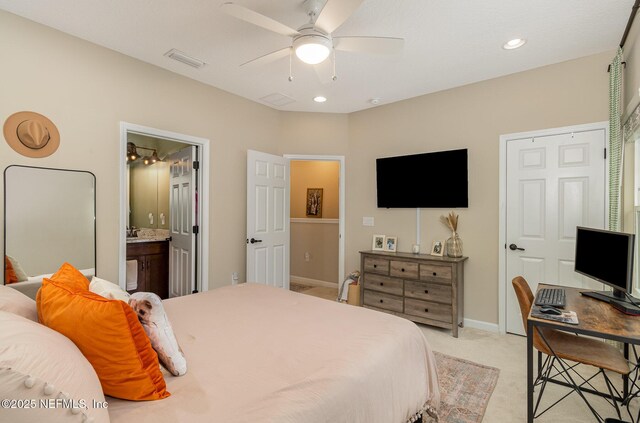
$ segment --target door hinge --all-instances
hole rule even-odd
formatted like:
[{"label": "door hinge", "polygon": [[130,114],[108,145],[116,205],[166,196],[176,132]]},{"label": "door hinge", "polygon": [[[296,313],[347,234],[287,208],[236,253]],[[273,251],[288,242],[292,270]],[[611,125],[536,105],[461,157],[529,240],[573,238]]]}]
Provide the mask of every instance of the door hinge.
[{"label": "door hinge", "polygon": [[195,170],[199,170],[199,161],[193,161],[193,169]]},{"label": "door hinge", "polygon": [[199,226],[195,225],[194,227],[193,225],[193,232],[194,234],[198,234],[199,232]]},{"label": "door hinge", "polygon": [[607,150],[608,149],[604,148],[604,159],[607,159]]}]

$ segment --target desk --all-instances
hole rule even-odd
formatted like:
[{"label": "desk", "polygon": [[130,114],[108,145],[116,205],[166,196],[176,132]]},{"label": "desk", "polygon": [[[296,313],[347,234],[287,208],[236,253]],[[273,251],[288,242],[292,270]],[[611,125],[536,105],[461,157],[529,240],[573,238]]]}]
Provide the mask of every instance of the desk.
[{"label": "desk", "polygon": [[[537,327],[544,327],[605,339],[613,340],[629,344],[640,345],[640,316],[629,316],[613,308],[608,303],[580,295],[580,292],[589,290],[565,287],[566,305],[565,310],[577,312],[579,325],[573,325],[532,317],[530,312],[527,318],[527,422],[533,423],[534,404],[533,341],[533,330]],[[538,289],[547,288],[558,288],[554,285],[539,284]],[[625,357],[627,357],[628,348],[625,348]]]}]

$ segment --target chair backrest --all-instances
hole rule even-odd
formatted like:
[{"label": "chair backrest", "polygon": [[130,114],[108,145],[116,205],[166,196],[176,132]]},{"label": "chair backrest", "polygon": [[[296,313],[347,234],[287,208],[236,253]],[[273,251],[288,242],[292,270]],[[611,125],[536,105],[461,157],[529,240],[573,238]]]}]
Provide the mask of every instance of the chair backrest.
[{"label": "chair backrest", "polygon": [[[522,276],[518,276],[511,280],[518,300],[521,312],[524,330],[527,331],[527,319],[534,300],[534,296],[527,281]],[[551,354],[545,342],[543,342],[537,330],[534,330],[533,344],[536,349],[545,353],[546,354]],[[548,331],[542,330],[546,333]]]},{"label": "chair backrest", "polygon": [[523,326],[526,333],[527,325],[527,317],[532,306],[534,298],[533,294],[527,281],[521,276],[517,276],[512,280],[512,284],[514,288],[519,304],[521,312],[523,322]]}]

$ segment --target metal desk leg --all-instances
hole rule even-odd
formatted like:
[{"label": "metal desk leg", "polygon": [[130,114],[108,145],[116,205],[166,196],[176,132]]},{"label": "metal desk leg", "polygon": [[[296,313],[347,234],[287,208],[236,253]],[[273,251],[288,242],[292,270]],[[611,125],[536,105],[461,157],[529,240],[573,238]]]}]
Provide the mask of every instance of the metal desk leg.
[{"label": "metal desk leg", "polygon": [[527,423],[533,423],[534,418],[533,401],[534,388],[533,383],[534,383],[533,374],[533,331],[534,327],[531,321],[528,321],[527,324]]}]

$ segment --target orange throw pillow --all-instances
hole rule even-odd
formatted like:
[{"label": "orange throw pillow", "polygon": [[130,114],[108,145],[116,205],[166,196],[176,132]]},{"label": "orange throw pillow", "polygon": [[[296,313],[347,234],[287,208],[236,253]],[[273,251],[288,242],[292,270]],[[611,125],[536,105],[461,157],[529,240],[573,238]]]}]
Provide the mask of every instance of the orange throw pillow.
[{"label": "orange throw pillow", "polygon": [[5,276],[4,280],[6,285],[13,283],[18,282],[18,278],[16,273],[11,262],[5,254]]},{"label": "orange throw pillow", "polygon": [[153,400],[165,398],[170,395],[159,367],[158,357],[137,317],[136,313],[124,302],[117,300],[110,300],[86,290],[78,290],[76,285],[45,278],[36,298],[39,319],[41,323],[59,332],[72,340],[95,369],[105,394],[113,397],[131,400]]},{"label": "orange throw pillow", "polygon": [[75,291],[85,291],[89,290],[89,280],[82,273],[69,263],[65,262],[58,270],[56,273],[52,275],[50,279],[56,282],[62,283],[69,288]]}]

